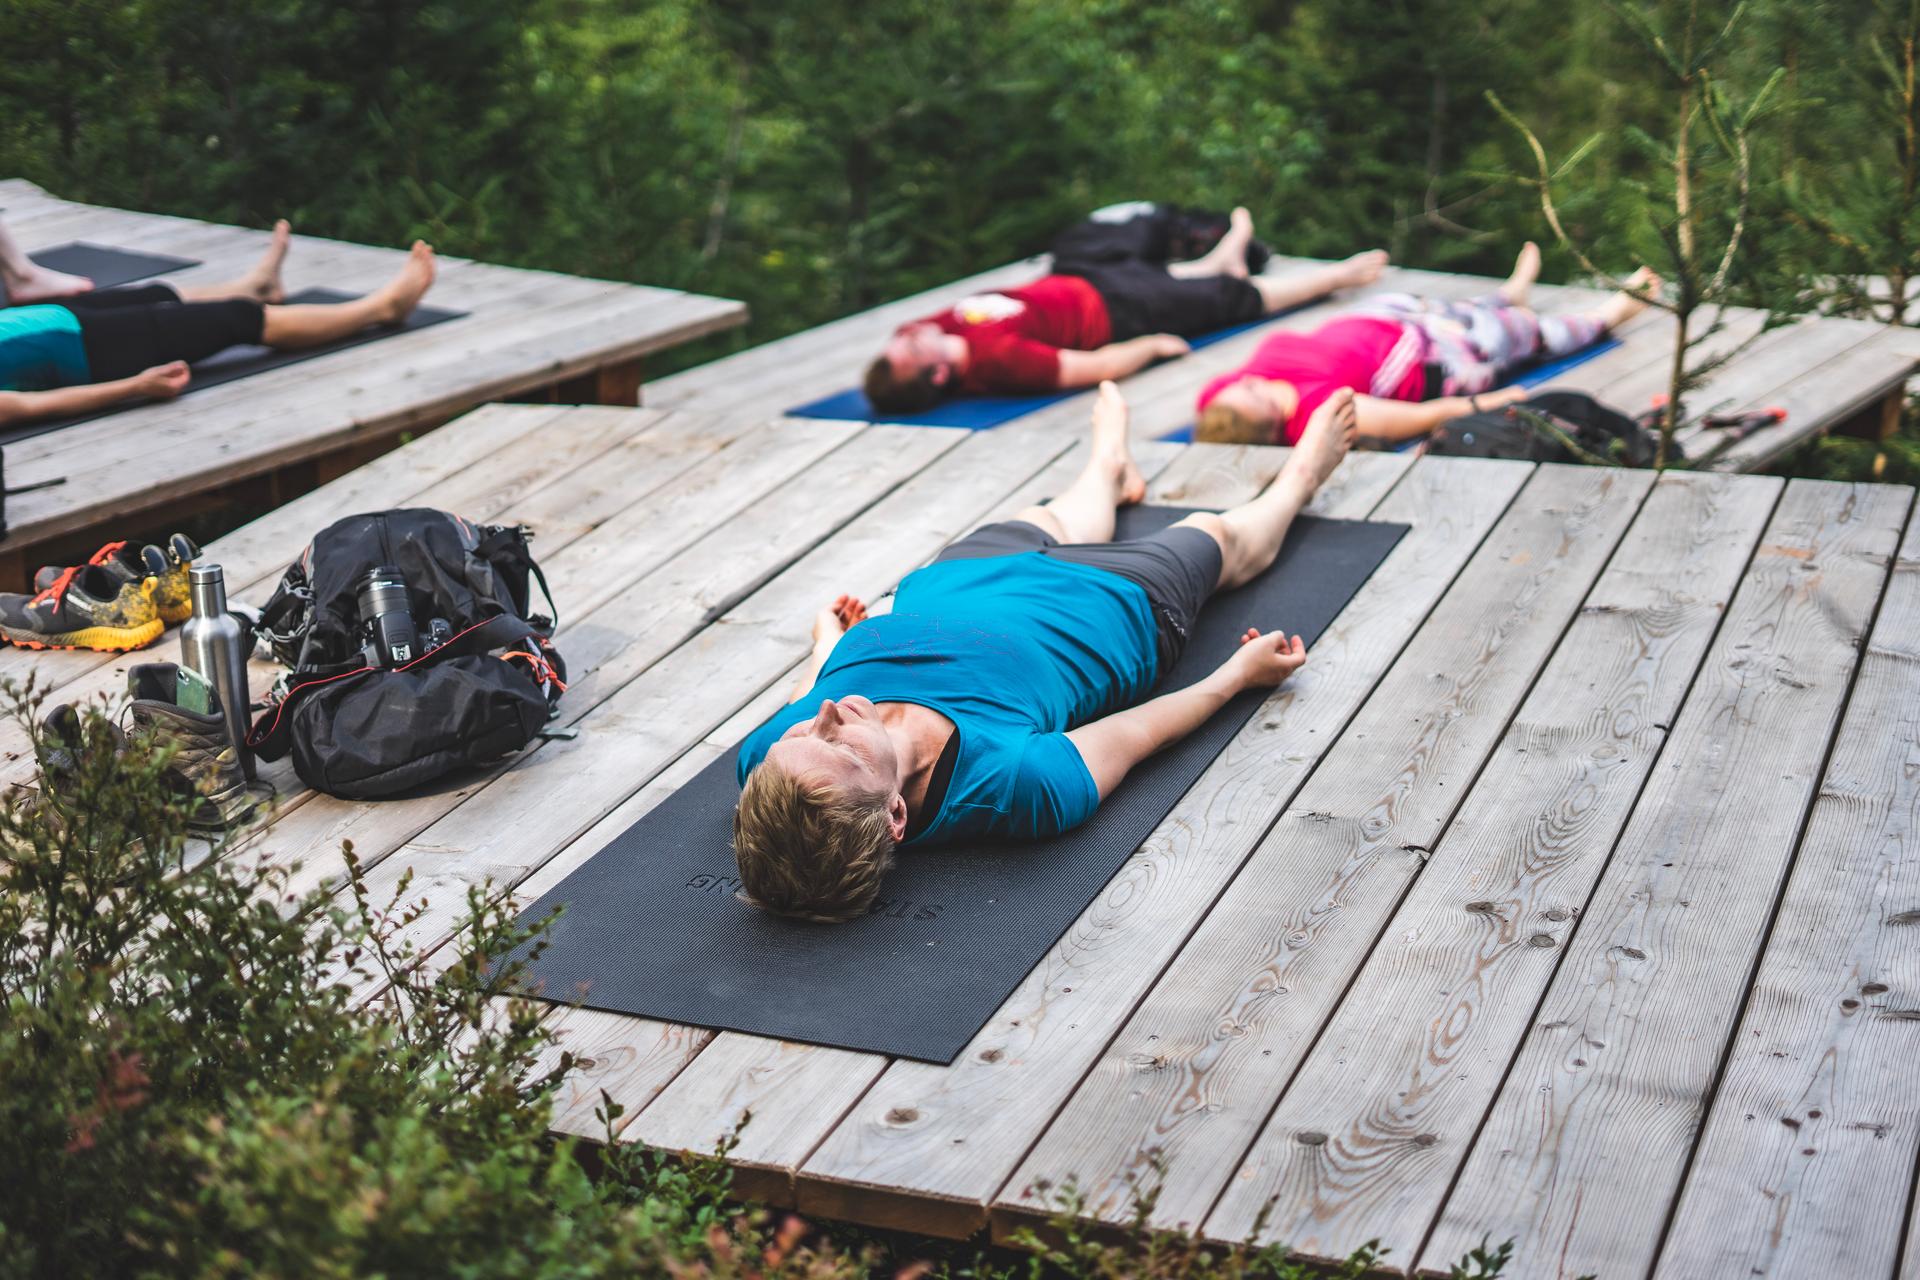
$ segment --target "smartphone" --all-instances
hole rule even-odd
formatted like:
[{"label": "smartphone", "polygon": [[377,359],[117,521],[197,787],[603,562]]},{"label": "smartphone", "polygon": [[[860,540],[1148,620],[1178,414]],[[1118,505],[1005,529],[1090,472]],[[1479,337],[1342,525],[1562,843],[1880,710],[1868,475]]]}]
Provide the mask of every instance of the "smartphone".
[{"label": "smartphone", "polygon": [[213,688],[210,682],[198,672],[182,664],[177,670],[176,704],[182,710],[204,715],[210,713]]}]

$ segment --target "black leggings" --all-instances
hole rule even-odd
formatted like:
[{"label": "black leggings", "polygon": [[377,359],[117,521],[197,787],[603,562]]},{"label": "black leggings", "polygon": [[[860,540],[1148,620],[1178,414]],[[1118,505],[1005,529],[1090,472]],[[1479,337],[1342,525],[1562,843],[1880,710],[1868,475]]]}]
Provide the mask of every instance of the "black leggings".
[{"label": "black leggings", "polygon": [[175,360],[198,361],[235,345],[259,344],[263,333],[264,305],[253,299],[183,302],[169,285],[156,284],[75,295],[59,302],[76,316],[92,381],[114,381]]}]

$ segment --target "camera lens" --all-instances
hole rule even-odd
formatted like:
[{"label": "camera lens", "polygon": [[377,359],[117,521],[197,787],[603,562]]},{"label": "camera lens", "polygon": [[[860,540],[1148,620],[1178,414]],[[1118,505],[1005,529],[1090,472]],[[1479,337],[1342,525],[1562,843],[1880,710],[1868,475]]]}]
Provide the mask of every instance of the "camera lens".
[{"label": "camera lens", "polygon": [[419,653],[417,630],[412,616],[405,581],[398,568],[382,564],[371,569],[363,580],[358,593],[358,604],[360,616],[369,633],[370,656],[376,665],[387,667],[412,661]]}]

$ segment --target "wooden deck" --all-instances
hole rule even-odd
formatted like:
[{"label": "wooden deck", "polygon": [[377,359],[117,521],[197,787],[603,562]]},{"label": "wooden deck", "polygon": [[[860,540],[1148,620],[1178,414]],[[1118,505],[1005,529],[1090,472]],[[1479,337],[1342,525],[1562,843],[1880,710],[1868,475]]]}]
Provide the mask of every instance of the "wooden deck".
[{"label": "wooden deck", "polygon": [[[456,321],[326,355],[188,395],[176,402],[136,407],[7,446],[7,480],[15,487],[64,476],[68,483],[9,499],[9,535],[0,542],[0,589],[18,589],[37,564],[77,551],[83,557],[107,537],[123,537],[230,496],[275,504],[392,447],[404,433],[420,433],[487,401],[511,398],[637,404],[644,356],[744,322],[747,308],[735,301],[443,257],[429,303],[470,313]],[[233,278],[250,266],[266,244],[267,233],[62,201],[21,180],[0,181],[0,215],[27,251],[77,240],[196,259],[201,265],[159,279],[197,285]],[[285,274],[292,290],[315,283],[360,292],[387,279],[403,259],[403,252],[296,235]]]},{"label": "wooden deck", "polygon": [[[1038,1212],[1040,1185],[1076,1179],[1096,1219],[1125,1218],[1136,1187],[1160,1184],[1157,1218],[1222,1240],[1283,1239],[1306,1257],[1337,1258],[1378,1237],[1396,1268],[1438,1272],[1483,1238],[1516,1241],[1510,1276],[1920,1276],[1920,1231],[1910,1230],[1920,1114],[1910,1063],[1920,1042],[1920,645],[1920,542],[1908,489],[1694,472],[1666,474],[1367,454],[1345,463],[1316,510],[1408,522],[1412,530],[1316,647],[1311,664],[1254,719],[952,1066],[941,1067],[579,1010],[554,1015],[569,1047],[591,1059],[555,1107],[554,1128],[595,1138],[602,1089],[625,1107],[618,1140],[705,1152],[752,1111],[734,1158],[743,1190],[803,1212],[950,1235],[1011,1231]],[[563,716],[581,730],[445,794],[361,805],[303,792],[282,768],[279,813],[241,852],[295,867],[295,886],[338,885],[348,838],[380,897],[408,875],[432,905],[407,932],[437,967],[470,885],[534,900],[776,707],[819,603],[844,590],[875,597],[953,538],[1058,487],[1080,466],[1086,405],[1078,398],[988,433],[778,420],[774,408],[845,385],[848,362],[924,297],[655,383],[647,409],[490,406],[312,492],[211,547],[238,598],[255,599],[313,531],[344,511],[417,503],[530,524],[560,607],[572,681]],[[1185,418],[1200,371],[1234,357],[1212,349],[1128,381],[1152,502],[1225,505],[1258,491],[1285,452],[1156,443]],[[127,660],[0,650],[0,675],[33,675],[63,699],[115,691]],[[1611,392],[1654,377],[1652,357],[1569,379]],[[0,777],[31,781],[8,727]]]}]

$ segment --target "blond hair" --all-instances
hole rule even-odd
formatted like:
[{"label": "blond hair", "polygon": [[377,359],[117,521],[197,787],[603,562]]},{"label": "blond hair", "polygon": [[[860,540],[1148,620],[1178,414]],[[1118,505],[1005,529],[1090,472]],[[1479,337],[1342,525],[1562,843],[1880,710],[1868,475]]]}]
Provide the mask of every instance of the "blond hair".
[{"label": "blond hair", "polygon": [[829,923],[844,922],[866,913],[877,898],[882,878],[892,864],[894,848],[888,795],[857,793],[831,788],[811,787],[765,761],[748,774],[734,817],[734,849],[744,897],[753,905],[778,914]]},{"label": "blond hair", "polygon": [[1208,404],[1197,420],[1194,439],[1200,442],[1228,444],[1275,444],[1275,431],[1273,423],[1256,418],[1216,400]]}]

